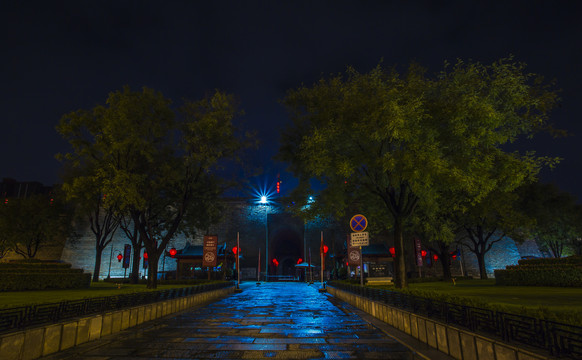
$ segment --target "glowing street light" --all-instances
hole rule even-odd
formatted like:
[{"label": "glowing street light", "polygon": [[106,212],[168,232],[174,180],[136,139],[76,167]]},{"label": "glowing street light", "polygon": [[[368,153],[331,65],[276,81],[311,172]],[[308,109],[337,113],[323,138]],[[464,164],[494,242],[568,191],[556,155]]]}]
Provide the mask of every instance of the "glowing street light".
[{"label": "glowing street light", "polygon": [[268,231],[268,199],[266,195],[262,195],[260,199],[260,203],[266,205],[265,208],[265,224],[266,242],[265,253],[266,251],[265,260],[265,281],[268,281],[268,270],[269,266],[268,259],[269,259],[268,254],[268,236],[269,238]]},{"label": "glowing street light", "polygon": [[252,193],[255,199],[255,203],[265,206],[265,236],[266,240],[265,255],[265,281],[268,281],[269,257],[268,254],[269,249],[268,246],[269,235],[268,230],[268,213],[270,205],[271,198],[276,195],[272,187],[266,184],[259,188],[252,189]]}]

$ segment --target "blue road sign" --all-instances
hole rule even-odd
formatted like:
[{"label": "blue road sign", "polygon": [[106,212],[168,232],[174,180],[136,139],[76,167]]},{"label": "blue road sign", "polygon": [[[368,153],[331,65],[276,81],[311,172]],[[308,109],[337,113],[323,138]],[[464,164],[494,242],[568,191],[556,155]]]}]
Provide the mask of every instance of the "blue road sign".
[{"label": "blue road sign", "polygon": [[368,223],[366,217],[363,215],[360,214],[353,216],[350,221],[350,225],[351,229],[355,232],[360,232],[364,231],[367,227]]}]

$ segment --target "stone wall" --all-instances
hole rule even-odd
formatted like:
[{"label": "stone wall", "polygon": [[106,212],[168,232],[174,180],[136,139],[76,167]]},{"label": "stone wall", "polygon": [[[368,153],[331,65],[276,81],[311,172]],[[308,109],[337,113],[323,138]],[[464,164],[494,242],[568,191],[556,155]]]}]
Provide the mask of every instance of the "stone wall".
[{"label": "stone wall", "polygon": [[[235,246],[238,231],[242,251],[241,268],[257,268],[260,248],[261,256],[261,272],[264,273],[266,264],[266,248],[268,242],[269,264],[269,274],[287,274],[294,271],[294,264],[300,258],[307,262],[311,251],[311,264],[320,265],[319,247],[322,230],[325,244],[331,249],[326,260],[326,268],[331,269],[333,262],[332,254],[343,255],[343,248],[347,236],[345,227],[323,221],[313,221],[305,223],[290,214],[282,207],[274,204],[268,205],[258,204],[249,199],[224,199],[225,210],[222,221],[206,230],[199,230],[191,239],[179,234],[170,242],[169,248],[183,249],[187,241],[194,245],[202,245],[204,234],[217,234],[219,245],[226,243],[229,250]],[[506,237],[503,241],[496,243],[486,256],[487,273],[492,277],[494,269],[503,269],[508,265],[514,265],[523,256],[541,256],[535,241],[527,241],[520,245]],[[60,258],[76,267],[92,273],[94,268],[95,254],[94,239],[87,225],[79,231],[84,235],[75,243],[68,239]],[[116,233],[113,243],[105,249],[102,256],[100,278],[108,277],[111,261],[111,277],[124,277],[124,270],[115,255],[123,251],[124,245],[130,243],[121,230]],[[461,266],[465,273],[475,277],[479,276],[476,256],[463,247],[461,257],[452,262],[452,275],[461,275]],[[415,261],[412,241],[406,241],[407,260],[410,265],[410,275],[415,277],[418,273]],[[393,243],[389,231],[371,236],[370,243],[385,243],[392,247]],[[159,271],[172,271],[176,269],[176,260],[168,257],[159,261]],[[421,270],[423,276],[438,276],[443,273],[438,262],[435,266],[429,267],[425,264]],[[276,256],[280,264],[277,268],[271,262]],[[140,266],[141,274],[146,274],[145,270]]]}]

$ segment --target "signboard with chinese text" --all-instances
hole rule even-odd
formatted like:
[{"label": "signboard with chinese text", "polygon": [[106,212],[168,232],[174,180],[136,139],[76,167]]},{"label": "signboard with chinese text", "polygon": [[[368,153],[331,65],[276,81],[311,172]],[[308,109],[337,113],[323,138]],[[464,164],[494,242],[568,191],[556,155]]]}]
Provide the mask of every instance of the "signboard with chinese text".
[{"label": "signboard with chinese text", "polygon": [[369,244],[369,233],[367,232],[358,232],[356,233],[351,233],[351,246],[368,246]]},{"label": "signboard with chinese text", "polygon": [[203,260],[202,267],[216,267],[217,263],[217,246],[218,240],[217,235],[204,235],[203,252]]}]

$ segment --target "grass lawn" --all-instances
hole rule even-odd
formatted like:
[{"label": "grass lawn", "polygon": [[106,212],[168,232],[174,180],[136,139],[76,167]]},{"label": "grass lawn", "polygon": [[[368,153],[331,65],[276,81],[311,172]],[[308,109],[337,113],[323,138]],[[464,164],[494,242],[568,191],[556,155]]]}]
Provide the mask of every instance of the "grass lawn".
[{"label": "grass lawn", "polygon": [[[92,283],[90,288],[84,289],[45,290],[37,291],[0,292],[0,308],[7,308],[45,303],[60,302],[66,300],[76,300],[85,298],[111,296],[138,292],[153,291],[148,289],[145,284],[139,284],[135,285],[127,284],[123,284],[119,290],[116,284],[107,282],[100,282],[96,283]],[[157,290],[188,287],[193,285],[176,284],[168,285],[162,285],[158,284]]]},{"label": "grass lawn", "polygon": [[[553,312],[562,314],[561,318],[572,313],[582,314],[582,288],[550,287],[518,286],[495,286],[495,279],[481,280],[458,280],[454,286],[451,282],[430,282],[409,284],[409,289],[411,293],[420,295],[424,292],[433,292],[458,298],[465,298],[486,303],[493,306],[500,306],[510,311],[526,308],[538,311],[541,307]],[[379,286],[377,288],[395,289],[389,286]]]},{"label": "grass lawn", "polygon": [[486,280],[459,280],[455,286],[447,282],[419,283],[409,285],[413,289],[444,292],[451,295],[469,297],[482,300],[492,304],[526,306],[527,307],[537,307],[542,306],[558,310],[575,308],[582,311],[582,288],[548,287],[518,286],[496,286],[494,278]]}]

